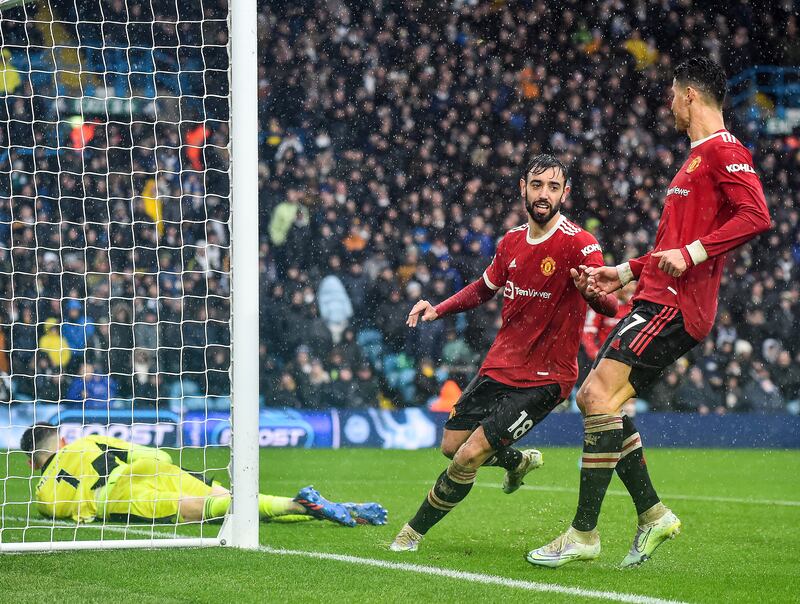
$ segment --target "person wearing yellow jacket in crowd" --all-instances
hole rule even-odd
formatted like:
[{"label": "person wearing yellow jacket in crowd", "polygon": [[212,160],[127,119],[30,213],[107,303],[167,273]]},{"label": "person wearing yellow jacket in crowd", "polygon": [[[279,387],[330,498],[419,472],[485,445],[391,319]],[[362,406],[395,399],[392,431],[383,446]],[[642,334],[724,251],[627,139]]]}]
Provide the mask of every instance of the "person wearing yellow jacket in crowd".
[{"label": "person wearing yellow jacket in crowd", "polygon": [[66,367],[72,357],[72,352],[66,340],[62,337],[57,320],[53,318],[48,318],[44,324],[44,332],[38,342],[38,347],[49,356],[52,363],[55,368],[61,368]]}]

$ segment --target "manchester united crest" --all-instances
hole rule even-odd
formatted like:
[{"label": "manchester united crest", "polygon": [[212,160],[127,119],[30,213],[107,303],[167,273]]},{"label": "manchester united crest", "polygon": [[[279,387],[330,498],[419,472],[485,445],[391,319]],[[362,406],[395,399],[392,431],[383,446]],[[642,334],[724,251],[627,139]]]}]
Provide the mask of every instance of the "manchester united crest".
[{"label": "manchester united crest", "polygon": [[542,260],[540,268],[543,275],[547,276],[551,276],[555,271],[556,267],[556,263],[553,258],[549,256]]},{"label": "manchester united crest", "polygon": [[686,170],[687,173],[692,173],[701,164],[702,160],[702,158],[698,156],[692,160]]}]

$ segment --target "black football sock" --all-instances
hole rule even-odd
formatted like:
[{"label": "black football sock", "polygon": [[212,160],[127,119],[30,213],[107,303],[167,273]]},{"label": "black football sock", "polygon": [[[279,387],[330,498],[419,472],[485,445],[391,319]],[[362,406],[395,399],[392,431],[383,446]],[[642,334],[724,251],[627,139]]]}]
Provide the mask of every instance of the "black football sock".
[{"label": "black football sock", "polygon": [[440,476],[415,515],[408,523],[414,530],[423,535],[434,525],[438,522],[468,494],[475,481],[476,471],[452,461],[448,467]]},{"label": "black football sock", "polygon": [[584,420],[584,443],[580,477],[579,504],[572,526],[581,531],[590,531],[596,527],[603,499],[611,479],[622,448],[622,419],[619,415],[599,414],[586,416]]},{"label": "black football sock", "polygon": [[513,471],[519,466],[523,458],[522,452],[512,447],[508,446],[502,448],[497,451],[481,465],[486,466],[496,466],[505,468],[506,470]]},{"label": "black football sock", "polygon": [[659,498],[652,484],[643,452],[640,436],[632,420],[627,416],[623,416],[623,440],[620,458],[616,466],[616,472],[625,485],[633,500],[638,514],[642,514],[660,502]]}]

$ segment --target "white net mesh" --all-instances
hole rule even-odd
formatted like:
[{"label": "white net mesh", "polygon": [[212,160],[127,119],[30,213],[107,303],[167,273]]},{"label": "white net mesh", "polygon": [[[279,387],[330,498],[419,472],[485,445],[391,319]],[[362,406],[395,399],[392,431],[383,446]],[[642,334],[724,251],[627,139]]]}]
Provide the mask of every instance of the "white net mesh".
[{"label": "white net mesh", "polygon": [[[35,422],[57,425],[67,444],[95,433],[168,451],[174,464],[227,483],[228,450],[225,435],[206,447],[206,420],[218,413],[222,432],[230,406],[230,312],[228,116],[229,110],[228,8],[226,0],[173,1],[139,0],[53,0],[0,9],[0,404],[0,451],[0,523],[1,542],[136,538],[153,534],[190,536],[216,534],[218,527],[166,520],[170,497],[159,482],[156,510],[137,525],[117,513],[80,529],[74,522],[75,510],[62,499],[96,497],[124,455],[95,471],[100,478],[86,491],[63,477],[55,497],[56,520],[42,515],[36,500],[40,472],[30,470],[19,444],[24,431]],[[95,476],[89,470],[72,478],[79,483]]]}]

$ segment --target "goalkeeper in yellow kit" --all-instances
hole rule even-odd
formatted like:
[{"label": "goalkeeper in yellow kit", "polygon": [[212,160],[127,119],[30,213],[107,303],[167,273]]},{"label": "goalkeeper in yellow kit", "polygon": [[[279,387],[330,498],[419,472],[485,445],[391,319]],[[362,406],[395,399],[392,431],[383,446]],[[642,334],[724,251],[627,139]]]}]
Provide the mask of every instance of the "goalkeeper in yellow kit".
[{"label": "goalkeeper in yellow kit", "polygon": [[[105,436],[87,436],[68,444],[60,437],[56,426],[39,424],[28,428],[21,438],[21,449],[29,455],[31,466],[43,474],[36,488],[36,501],[41,515],[57,519],[71,519],[77,522],[90,522],[97,518],[113,521],[166,521],[193,522],[217,519],[225,515],[231,503],[230,492],[218,483],[207,484],[196,475],[175,465],[170,455],[165,451]],[[303,488],[295,498],[259,495],[259,512],[262,520],[285,522],[324,519],[346,526],[361,524],[386,524],[387,511],[377,503],[331,503],[310,486]]]}]

